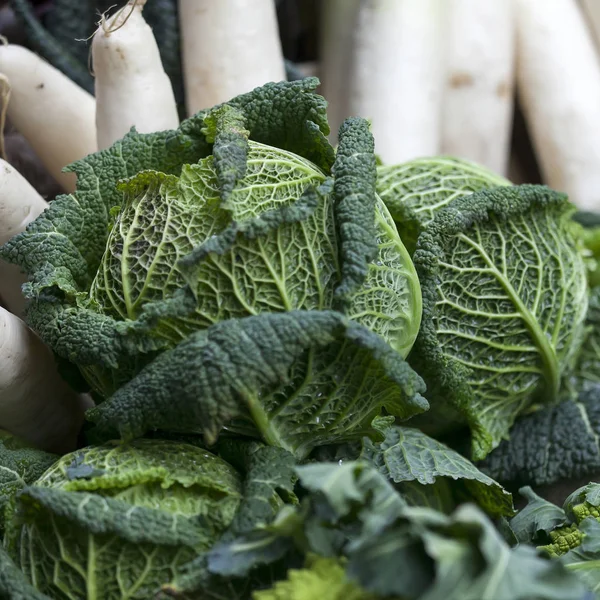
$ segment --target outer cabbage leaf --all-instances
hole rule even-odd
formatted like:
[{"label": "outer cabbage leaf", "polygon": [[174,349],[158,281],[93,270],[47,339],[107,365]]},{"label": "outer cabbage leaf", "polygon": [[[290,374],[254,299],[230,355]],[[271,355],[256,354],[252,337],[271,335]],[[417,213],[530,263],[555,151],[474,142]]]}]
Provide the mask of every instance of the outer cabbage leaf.
[{"label": "outer cabbage leaf", "polygon": [[7,526],[5,545],[13,559],[39,591],[52,597],[78,598],[87,597],[147,599],[157,592],[163,583],[173,580],[181,567],[214,543],[231,522],[241,500],[241,480],[235,470],[221,459],[197,447],[164,440],[139,440],[130,445],[113,444],[85,449],[63,457],[32,486],[25,488],[18,496],[15,509]]},{"label": "outer cabbage leaf", "polygon": [[[220,454],[245,473],[242,500],[231,524],[212,549],[201,554],[181,569],[176,579],[164,588],[169,597],[234,598],[238,593],[246,599],[245,590],[252,585],[251,580],[234,577],[246,573],[262,561],[265,544],[260,544],[255,547],[247,546],[239,553],[232,541],[259,528],[267,526],[273,521],[285,502],[292,504],[297,502],[293,489],[297,478],[295,471],[296,462],[293,456],[284,450],[238,439],[224,439],[219,444]],[[280,544],[278,539],[272,552],[278,555],[287,549],[287,543]],[[252,573],[259,583],[266,579],[260,574]],[[222,565],[222,569],[209,569],[216,561]],[[267,582],[274,578],[274,572],[269,572]]]},{"label": "outer cabbage leaf", "polygon": [[463,159],[451,157],[433,157],[416,159],[399,165],[378,167],[377,191],[392,214],[404,243],[412,254],[415,249],[418,235],[434,217],[437,212],[457,198],[469,195],[480,190],[497,186],[511,185],[511,182],[482,166]]},{"label": "outer cabbage leaf", "polygon": [[590,284],[593,287],[600,285],[600,213],[582,212],[578,212],[574,218],[583,228],[578,232],[585,248],[586,261],[588,268],[588,272]]},{"label": "outer cabbage leaf", "polygon": [[586,318],[586,334],[585,338],[578,361],[574,384],[578,390],[585,390],[592,387],[597,387],[600,382],[600,286],[591,289],[588,312]]},{"label": "outer cabbage leaf", "polygon": [[422,286],[424,307],[423,322],[411,362],[427,381],[432,407],[432,428],[458,421],[466,422],[472,430],[472,457],[482,459],[505,438],[516,417],[526,411],[535,401],[558,402],[561,379],[571,373],[583,338],[587,299],[587,285],[584,263],[571,232],[570,218],[574,208],[564,196],[541,186],[526,185],[485,190],[456,200],[439,212],[420,237],[414,260]]},{"label": "outer cabbage leaf", "polygon": [[[495,481],[480,471],[469,461],[461,455],[440,442],[413,428],[393,426],[381,430],[386,438],[381,442],[374,442],[368,439],[364,440],[360,458],[373,464],[378,470],[397,484],[414,481],[423,486],[434,484],[439,480],[447,480],[448,484],[443,491],[438,488],[438,492],[448,491],[454,498],[454,504],[467,499],[474,499],[486,513],[492,516],[512,516],[514,512],[511,494]],[[412,486],[410,496],[416,504],[416,486]],[[402,484],[399,489],[403,493],[406,488]],[[423,494],[427,494],[427,490],[423,490]]]},{"label": "outer cabbage leaf", "polygon": [[0,531],[4,530],[4,519],[11,511],[14,497],[22,488],[33,483],[52,465],[58,460],[58,456],[33,448],[23,441],[5,432],[0,432]]},{"label": "outer cabbage leaf", "polygon": [[28,581],[23,573],[15,564],[11,559],[4,548],[0,546],[0,597],[10,600],[53,600],[40,592]]},{"label": "outer cabbage leaf", "polygon": [[[164,353],[110,399],[87,413],[101,430],[116,431],[125,439],[133,439],[151,429],[161,429],[203,432],[209,444],[213,443],[222,427],[231,421],[229,428],[259,433],[269,444],[285,448],[302,458],[314,447],[349,439],[358,439],[371,432],[371,422],[383,406],[392,414],[407,418],[428,408],[420,393],[424,389],[422,380],[384,340],[366,328],[334,311],[291,311],[223,321],[204,331],[194,333],[175,348]],[[306,371],[290,371],[293,363],[304,356],[319,366],[307,381]],[[231,422],[237,417],[244,422]]]},{"label": "outer cabbage leaf", "polygon": [[535,486],[552,484],[565,479],[581,479],[600,472],[600,385],[596,384],[580,394],[577,402],[566,401],[556,406],[548,407],[518,419],[511,431],[510,440],[502,442],[479,466],[486,474],[501,482],[515,486],[530,484]]},{"label": "outer cabbage leaf", "polygon": [[85,492],[71,493],[49,488],[31,487],[20,494],[17,508],[18,516],[13,525],[18,527],[18,540],[11,540],[13,558],[39,591],[52,597],[83,598],[96,596],[110,600],[126,597],[145,600],[157,592],[162,583],[172,579],[180,566],[209,545],[209,537],[200,523],[192,518],[145,507],[132,508],[128,502]]}]

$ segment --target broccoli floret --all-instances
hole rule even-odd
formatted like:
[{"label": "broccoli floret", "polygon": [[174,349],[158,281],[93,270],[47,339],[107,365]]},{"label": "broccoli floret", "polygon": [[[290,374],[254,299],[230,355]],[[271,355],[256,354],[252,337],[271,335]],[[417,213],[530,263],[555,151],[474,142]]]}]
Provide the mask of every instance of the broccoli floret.
[{"label": "broccoli floret", "polygon": [[555,558],[567,553],[570,550],[580,545],[582,540],[582,533],[579,531],[577,523],[572,525],[561,527],[550,532],[551,543],[545,546],[542,546],[537,549],[547,552],[551,557]]}]

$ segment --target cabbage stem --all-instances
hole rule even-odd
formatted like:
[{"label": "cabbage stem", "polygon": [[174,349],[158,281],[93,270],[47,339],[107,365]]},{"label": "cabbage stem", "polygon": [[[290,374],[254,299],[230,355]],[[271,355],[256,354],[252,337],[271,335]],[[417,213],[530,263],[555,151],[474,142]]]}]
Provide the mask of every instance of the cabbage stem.
[{"label": "cabbage stem", "polygon": [[235,96],[249,91],[268,82],[285,80],[285,69],[278,29],[274,0],[179,0],[180,25],[182,38],[182,56],[187,110],[189,115],[229,100]]},{"label": "cabbage stem", "polygon": [[130,2],[98,27],[92,42],[92,53],[95,76],[96,114],[96,126],[99,149],[105,149],[120,139],[135,125],[138,132],[145,133],[178,128],[179,122],[176,103],[171,83],[163,68],[156,40],[142,13],[145,1]]},{"label": "cabbage stem", "polygon": [[58,374],[52,353],[33,332],[17,317],[0,307],[0,428],[20,437],[41,449],[57,452],[64,452],[74,449],[79,431],[83,421],[86,400],[86,396],[79,396],[68,387]]},{"label": "cabbage stem", "polygon": [[553,0],[547,3],[536,0],[516,0],[517,30],[517,84],[519,96],[545,181],[551,187],[567,193],[578,207],[585,210],[600,210],[600,105],[600,62],[580,8],[575,0]]},{"label": "cabbage stem", "polygon": [[[12,166],[4,160],[0,158],[0,245],[4,244],[15,235],[25,230],[26,226],[47,208],[48,204],[44,200],[25,178]],[[0,293],[4,306],[14,313],[20,315],[24,311],[25,301],[20,288],[26,279],[17,266],[9,264],[0,260]]]},{"label": "cabbage stem", "polygon": [[0,72],[8,78],[11,88],[11,99],[8,105],[7,117],[28,141],[50,174],[69,192],[74,191],[76,179],[75,173],[63,173],[62,169],[67,165],[97,150],[95,124],[95,99],[57,69],[29,50],[17,45],[0,45]]},{"label": "cabbage stem", "polygon": [[360,4],[354,43],[355,55],[351,72],[349,113],[372,120],[372,129],[375,139],[375,152],[387,163],[400,163],[419,157],[436,155],[440,152],[443,81],[443,49],[445,0],[372,0]]},{"label": "cabbage stem", "polygon": [[499,174],[507,174],[514,99],[513,95],[515,72],[515,23],[512,1],[450,0],[448,6],[447,45],[447,73],[444,96],[442,127],[442,153],[471,160],[487,167]]}]

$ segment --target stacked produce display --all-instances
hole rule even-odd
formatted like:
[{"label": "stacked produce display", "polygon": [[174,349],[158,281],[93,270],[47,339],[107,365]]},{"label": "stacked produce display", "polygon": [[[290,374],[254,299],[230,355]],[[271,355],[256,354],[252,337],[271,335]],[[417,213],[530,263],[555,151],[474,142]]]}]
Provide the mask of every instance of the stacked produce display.
[{"label": "stacked produce display", "polygon": [[[138,3],[102,22],[93,41],[97,98],[88,97],[75,127],[64,124],[63,151],[82,152],[59,179],[67,192],[46,203],[7,162],[0,198],[2,297],[14,299],[0,315],[0,506],[0,597],[13,599],[466,600],[592,600],[600,597],[600,483],[593,482],[600,472],[600,215],[581,211],[565,194],[542,185],[520,184],[464,158],[434,157],[382,164],[369,120],[345,117],[332,144],[326,101],[315,78],[267,83],[179,120],[182,96],[171,88],[154,44],[142,71],[113,65],[116,54],[128,58],[141,40],[155,44]],[[32,99],[37,88],[49,109],[65,114],[53,93],[56,71],[27,50],[10,44],[0,47],[0,69],[12,83],[9,117],[16,123],[23,104],[11,109],[15,97]],[[545,499],[539,489],[564,480],[572,484],[562,507]],[[41,63],[36,75],[18,84],[16,57]],[[85,129],[91,152],[68,144],[78,127]],[[138,113],[133,109],[155,82],[163,86]],[[36,145],[42,161],[51,140]],[[84,114],[92,106],[96,126]]]}]

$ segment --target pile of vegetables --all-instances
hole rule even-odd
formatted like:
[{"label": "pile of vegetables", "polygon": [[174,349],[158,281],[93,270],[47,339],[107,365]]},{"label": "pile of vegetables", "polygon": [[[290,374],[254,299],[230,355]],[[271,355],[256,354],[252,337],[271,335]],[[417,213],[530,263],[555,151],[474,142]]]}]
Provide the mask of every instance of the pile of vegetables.
[{"label": "pile of vegetables", "polygon": [[[69,167],[77,176],[76,192],[56,198],[43,213],[2,247],[2,257],[26,272],[27,322],[56,355],[64,377],[78,392],[90,392],[97,406],[87,411],[81,448],[57,459],[7,437],[2,450],[7,472],[3,496],[4,563],[0,585],[27,598],[315,598],[442,598],[539,598],[582,599],[597,586],[593,486],[578,493],[593,507],[539,529],[537,511],[514,512],[512,495],[491,477],[519,452],[521,461],[539,461],[542,449],[550,455],[547,465],[530,466],[528,484],[599,469],[589,458],[597,453],[600,359],[597,336],[597,289],[589,284],[597,266],[594,244],[599,230],[573,220],[575,209],[565,196],[540,185],[513,186],[469,162],[445,159],[378,168],[367,121],[351,117],[341,126],[337,151],[329,143],[324,99],[314,93],[317,80],[269,84],[184,120],[178,129],[144,134],[133,131],[108,148],[85,157]],[[572,438],[546,436],[543,447],[522,448],[547,430],[526,423],[552,417],[558,410],[580,414],[569,422]],[[526,442],[508,434],[517,418]],[[499,478],[512,484],[518,468]],[[583,457],[582,442],[589,431],[590,446]],[[560,470],[551,458],[562,452]],[[485,459],[483,472],[472,462]]]},{"label": "pile of vegetables", "polygon": [[[359,117],[345,118],[331,145],[326,100],[316,93],[318,79],[269,83],[197,112],[179,123],[177,99],[138,1],[101,23],[92,42],[96,98],[81,89],[63,105],[58,93],[77,85],[30,52],[10,44],[0,46],[0,69],[10,80],[9,118],[16,123],[34,97],[54,119],[35,148],[68,192],[47,204],[7,162],[0,214],[1,297],[13,299],[1,315],[0,365],[0,596],[17,600],[79,599],[418,600],[592,600],[600,597],[600,483],[600,413],[600,215],[580,212],[565,194],[540,185],[516,185],[487,168],[460,158],[437,157],[380,165],[369,121]],[[561,508],[533,492],[541,486],[580,479]],[[141,44],[146,47],[143,70],[130,69],[130,57]]]}]

